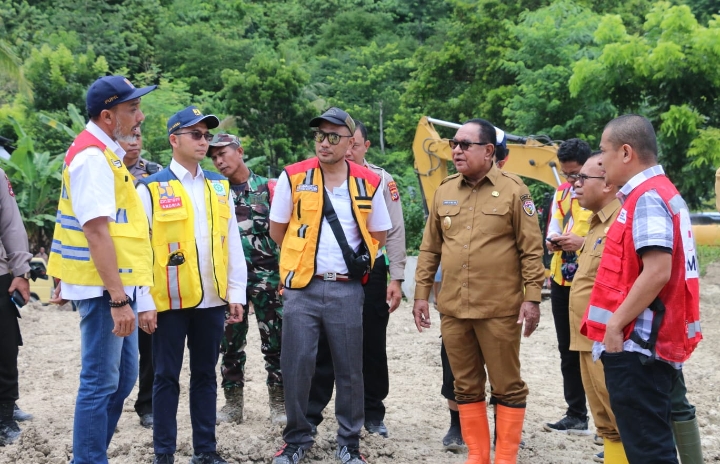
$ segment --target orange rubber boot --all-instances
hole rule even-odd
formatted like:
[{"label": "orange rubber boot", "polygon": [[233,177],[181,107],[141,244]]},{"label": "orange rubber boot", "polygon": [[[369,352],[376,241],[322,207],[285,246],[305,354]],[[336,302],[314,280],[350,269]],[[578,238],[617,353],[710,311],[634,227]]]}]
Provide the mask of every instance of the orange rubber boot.
[{"label": "orange rubber boot", "polygon": [[465,443],[468,448],[468,458],[464,464],[490,464],[490,436],[487,415],[486,401],[466,404],[458,404],[461,426],[462,436]]},{"label": "orange rubber boot", "polygon": [[523,407],[514,408],[505,406],[498,404],[496,407],[497,417],[496,422],[497,440],[495,450],[495,464],[516,464],[519,447],[522,437],[522,431],[526,409]]}]

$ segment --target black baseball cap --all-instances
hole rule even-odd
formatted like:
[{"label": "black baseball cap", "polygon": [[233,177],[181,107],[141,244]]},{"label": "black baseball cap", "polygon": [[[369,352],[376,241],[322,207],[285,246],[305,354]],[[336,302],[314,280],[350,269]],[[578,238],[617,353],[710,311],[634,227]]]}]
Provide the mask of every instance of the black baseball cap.
[{"label": "black baseball cap", "polygon": [[205,115],[195,106],[188,106],[188,107],[176,113],[168,120],[167,125],[168,135],[172,134],[176,131],[181,128],[192,126],[202,121],[206,122],[208,129],[213,129],[219,126],[220,120],[214,115]]},{"label": "black baseball cap", "polygon": [[121,103],[139,98],[156,89],[158,85],[153,85],[141,88],[136,88],[126,77],[119,75],[105,76],[98,79],[89,87],[86,98],[86,109],[91,118],[99,115],[102,110],[109,109]]},{"label": "black baseball cap", "polygon": [[332,107],[320,116],[312,119],[310,122],[310,127],[318,127],[323,120],[327,121],[333,124],[346,126],[350,131],[353,136],[355,132],[355,124],[351,116],[346,112],[336,107]]}]

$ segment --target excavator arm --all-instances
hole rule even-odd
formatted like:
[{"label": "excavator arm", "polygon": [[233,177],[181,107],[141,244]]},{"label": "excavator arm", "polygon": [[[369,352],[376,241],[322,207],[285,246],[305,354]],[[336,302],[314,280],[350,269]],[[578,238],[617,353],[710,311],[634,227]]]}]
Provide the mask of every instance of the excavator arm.
[{"label": "excavator arm", "polygon": [[[448,176],[448,161],[452,161],[452,152],[448,144],[448,140],[440,137],[434,126],[438,125],[453,128],[458,128],[462,125],[423,116],[418,124],[413,145],[413,149],[415,164],[415,170],[419,178],[423,197],[423,202],[426,215],[428,212],[427,205],[444,178]],[[540,181],[556,188],[562,183],[558,173],[559,163],[556,156],[558,146],[549,140],[545,141],[539,137],[521,137],[506,133],[509,154],[503,170],[515,174]]]}]

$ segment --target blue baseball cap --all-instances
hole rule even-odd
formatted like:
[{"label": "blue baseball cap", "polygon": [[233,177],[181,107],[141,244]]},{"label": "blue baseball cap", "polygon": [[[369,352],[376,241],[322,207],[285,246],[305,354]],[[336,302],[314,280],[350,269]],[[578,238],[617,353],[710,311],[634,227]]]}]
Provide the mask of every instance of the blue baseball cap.
[{"label": "blue baseball cap", "polygon": [[113,76],[105,76],[98,79],[89,87],[86,98],[86,110],[91,117],[98,116],[102,110],[109,109],[121,103],[139,98],[156,89],[158,85],[153,85],[137,89],[126,77],[119,75]]},{"label": "blue baseball cap", "polygon": [[196,124],[202,121],[206,122],[208,129],[213,129],[219,126],[220,120],[214,115],[205,115],[195,106],[188,106],[188,107],[176,113],[168,120],[167,125],[168,135],[172,134],[180,128],[188,127]]}]

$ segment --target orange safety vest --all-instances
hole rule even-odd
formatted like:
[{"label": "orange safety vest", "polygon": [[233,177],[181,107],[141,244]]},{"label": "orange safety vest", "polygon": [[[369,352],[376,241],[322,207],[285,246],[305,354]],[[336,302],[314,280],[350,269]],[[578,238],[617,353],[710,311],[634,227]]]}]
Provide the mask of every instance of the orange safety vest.
[{"label": "orange safety vest", "polygon": [[[284,168],[289,180],[294,208],[281,248],[279,264],[281,280],[286,287],[295,289],[306,287],[315,274],[318,243],[323,216],[323,197],[324,181],[318,158],[315,157]],[[372,268],[377,254],[379,242],[373,238],[367,228],[368,217],[372,210],[372,200],[380,183],[381,178],[370,170],[355,163],[346,162],[349,166],[347,183],[349,191],[353,216],[361,232],[362,239],[369,252]]]},{"label": "orange safety vest", "polygon": [[[673,234],[672,269],[671,277],[658,296],[666,308],[658,331],[655,352],[660,358],[673,362],[683,362],[688,359],[702,337],[699,310],[699,274],[694,241],[687,206],[675,187],[665,175],[659,175],[646,180],[628,195],[615,221],[608,230],[605,247],[590,300],[581,325],[581,333],[594,341],[603,342],[607,322],[624,300],[642,270],[642,261],[635,249],[632,235],[635,206],[641,195],[650,190],[656,190],[673,215]],[[623,329],[625,341],[630,338],[635,326],[635,320]]]}]

